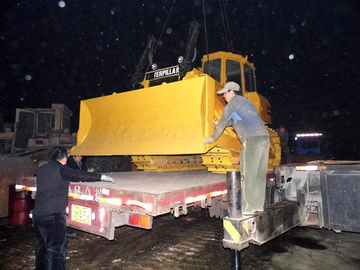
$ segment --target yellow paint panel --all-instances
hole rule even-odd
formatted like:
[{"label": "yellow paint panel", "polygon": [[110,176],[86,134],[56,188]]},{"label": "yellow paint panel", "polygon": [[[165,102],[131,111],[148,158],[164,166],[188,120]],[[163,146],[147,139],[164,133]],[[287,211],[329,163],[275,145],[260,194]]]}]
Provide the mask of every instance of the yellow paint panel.
[{"label": "yellow paint panel", "polygon": [[247,222],[244,222],[242,225],[242,226],[247,233],[249,234],[249,226]]},{"label": "yellow paint panel", "polygon": [[236,229],[231,222],[227,220],[223,220],[223,226],[229,234],[232,239],[236,242],[240,242],[242,238],[240,234]]},{"label": "yellow paint panel", "polygon": [[138,90],[121,93],[82,101],[80,109],[80,122],[77,145],[70,152],[75,155],[171,155],[205,153],[214,145],[203,145],[204,139],[212,134],[214,126],[215,81],[207,75],[198,77]]}]

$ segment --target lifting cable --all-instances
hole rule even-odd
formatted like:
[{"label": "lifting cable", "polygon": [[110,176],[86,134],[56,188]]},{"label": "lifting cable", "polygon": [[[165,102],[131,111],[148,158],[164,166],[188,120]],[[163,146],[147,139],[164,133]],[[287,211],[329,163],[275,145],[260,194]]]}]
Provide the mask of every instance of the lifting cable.
[{"label": "lifting cable", "polygon": [[223,23],[225,35],[226,42],[227,40],[228,49],[230,52],[234,52],[233,44],[231,36],[232,36],[231,33],[229,21],[227,14],[224,0],[220,0],[221,15]]},{"label": "lifting cable", "polygon": [[[206,49],[207,59],[209,64],[210,64],[209,59],[209,52],[208,43],[207,32],[206,21],[205,6],[204,0],[202,0],[203,9],[203,13],[204,27],[205,35]],[[211,65],[208,66],[211,67]]]},{"label": "lifting cable", "polygon": [[[173,2],[171,6],[170,11],[169,11],[166,19],[164,23],[158,39],[157,40],[153,50],[154,52],[155,53],[162,37],[164,32],[166,28],[170,17],[172,12],[173,12],[174,7],[177,0],[173,0]],[[150,55],[149,58],[149,62],[145,72],[147,72],[149,68],[149,67],[152,63],[153,55],[151,57],[151,64],[150,61]]]},{"label": "lifting cable", "polygon": [[221,12],[221,16],[224,29],[224,32],[227,45],[228,49],[228,51],[231,51],[230,46],[230,44],[227,30],[226,29],[224,14],[222,2],[221,0],[219,1]]},{"label": "lifting cable", "polygon": [[227,25],[229,40],[230,40],[231,52],[234,52],[234,48],[233,44],[231,31],[230,26],[229,20],[228,18],[228,14],[227,14],[224,0],[221,1],[223,1],[224,11],[225,17],[225,21]]},{"label": "lifting cable", "polygon": [[176,0],[174,0],[171,7],[166,19],[164,24],[160,33],[160,35],[156,43],[155,48],[155,52],[157,48],[160,41],[162,37],[166,27],[168,23],[168,21],[173,10],[176,2]]}]

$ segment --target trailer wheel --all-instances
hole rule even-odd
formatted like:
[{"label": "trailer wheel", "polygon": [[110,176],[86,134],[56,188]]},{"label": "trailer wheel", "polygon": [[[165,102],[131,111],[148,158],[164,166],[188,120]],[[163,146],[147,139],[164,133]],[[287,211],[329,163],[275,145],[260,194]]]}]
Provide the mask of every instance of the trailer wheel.
[{"label": "trailer wheel", "polygon": [[221,200],[212,200],[211,206],[207,209],[209,209],[209,213],[210,217],[222,218],[226,216],[227,216],[228,211],[227,210],[227,206],[226,202],[225,202]]}]

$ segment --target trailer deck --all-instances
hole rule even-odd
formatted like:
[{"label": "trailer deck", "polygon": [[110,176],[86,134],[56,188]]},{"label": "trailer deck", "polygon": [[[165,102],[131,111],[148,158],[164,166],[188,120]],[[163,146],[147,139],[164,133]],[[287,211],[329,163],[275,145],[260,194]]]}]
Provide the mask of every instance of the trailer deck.
[{"label": "trailer deck", "polygon": [[[119,205],[119,204],[132,205],[126,201],[133,200],[133,202],[138,204],[137,206],[144,209],[149,214],[155,216],[169,212],[174,204],[187,204],[222,195],[226,193],[226,176],[222,174],[216,174],[203,170],[196,171],[158,172],[147,172],[143,171],[107,173],[106,174],[114,179],[117,183],[101,182],[71,182],[69,189],[69,197],[80,199],[87,201],[95,201]],[[25,177],[20,179],[18,189],[22,189],[36,191],[36,177]],[[148,207],[141,207],[143,202]]]},{"label": "trailer deck", "polygon": [[200,188],[226,182],[226,176],[223,174],[216,174],[203,170],[196,171],[187,171],[165,172],[147,172],[143,171],[129,172],[105,173],[107,175],[113,178],[117,183],[98,182],[86,183],[88,186],[101,187],[117,190],[124,190],[157,195],[187,189]]}]

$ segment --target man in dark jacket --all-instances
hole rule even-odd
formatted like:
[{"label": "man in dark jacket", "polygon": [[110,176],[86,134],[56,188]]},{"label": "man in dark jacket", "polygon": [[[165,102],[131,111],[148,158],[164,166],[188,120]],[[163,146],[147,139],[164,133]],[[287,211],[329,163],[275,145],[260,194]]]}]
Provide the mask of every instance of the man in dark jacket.
[{"label": "man in dark jacket", "polygon": [[[68,166],[73,169],[78,170],[86,171],[84,165],[82,161],[82,156],[80,155],[76,155],[74,156],[69,156],[67,162],[67,166]],[[76,233],[69,227],[67,227],[67,236],[73,238],[71,237],[76,237]]]},{"label": "man in dark jacket", "polygon": [[289,135],[288,132],[283,125],[280,125],[280,126],[276,131],[280,139],[281,153],[281,162],[282,164],[286,164],[291,163],[291,156],[288,144]]},{"label": "man in dark jacket", "polygon": [[66,254],[67,250],[66,223],[65,211],[68,201],[68,192],[70,181],[77,182],[91,182],[100,181],[115,182],[112,178],[105,175],[101,175],[96,173],[91,173],[72,169],[66,166],[68,155],[67,150],[63,147],[56,147],[51,154],[51,161],[47,164],[39,168],[37,172],[37,190],[35,198],[35,204],[33,212],[33,220],[34,228],[38,241],[38,246],[36,250],[35,269],[65,269]]},{"label": "man in dark jacket", "polygon": [[253,104],[247,99],[242,96],[234,94],[241,91],[240,86],[234,82],[228,82],[223,89],[217,91],[217,94],[222,94],[227,104],[221,117],[211,137],[205,139],[204,144],[209,144],[215,142],[221,135],[226,127],[232,126],[242,144],[240,155],[240,166],[241,174],[244,180],[242,187],[242,207],[244,213],[253,213],[256,211],[263,211],[265,200],[266,179],[269,151],[269,134],[264,123]]},{"label": "man in dark jacket", "polygon": [[71,156],[68,158],[67,165],[68,166],[71,168],[79,170],[81,170],[85,171],[84,165],[82,161],[82,156],[76,155],[75,156]]}]

